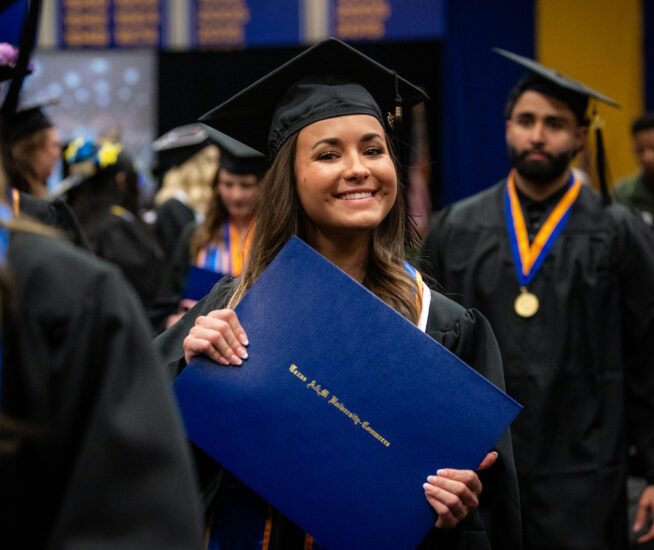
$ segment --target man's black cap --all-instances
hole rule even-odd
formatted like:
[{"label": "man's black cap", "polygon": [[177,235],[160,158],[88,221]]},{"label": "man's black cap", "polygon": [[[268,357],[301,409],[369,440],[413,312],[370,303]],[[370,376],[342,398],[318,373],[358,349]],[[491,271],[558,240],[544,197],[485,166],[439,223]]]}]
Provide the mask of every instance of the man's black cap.
[{"label": "man's black cap", "polygon": [[518,84],[514,91],[520,94],[525,91],[532,90],[558,99],[568,105],[580,123],[587,123],[586,114],[589,98],[593,98],[618,108],[620,106],[617,102],[601,93],[575,80],[561,74],[554,70],[544,66],[534,60],[516,54],[500,48],[493,48],[494,52],[526,68],[530,71]]}]

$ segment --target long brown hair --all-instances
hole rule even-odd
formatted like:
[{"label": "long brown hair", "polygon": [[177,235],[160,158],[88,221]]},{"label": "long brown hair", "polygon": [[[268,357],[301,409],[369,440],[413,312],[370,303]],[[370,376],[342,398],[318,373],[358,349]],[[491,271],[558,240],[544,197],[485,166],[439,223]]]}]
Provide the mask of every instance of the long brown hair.
[{"label": "long brown hair", "polygon": [[219,240],[223,237],[222,232],[222,225],[227,218],[229,214],[222,201],[218,192],[219,170],[216,170],[212,184],[212,198],[209,202],[204,220],[195,230],[189,244],[191,258],[194,262],[202,248],[210,242]]},{"label": "long brown hair", "polygon": [[[261,188],[255,211],[256,224],[248,262],[235,293],[230,302],[230,308],[235,306],[290,238],[294,234],[306,241],[304,226],[306,217],[297,194],[294,164],[297,140],[297,132],[282,145],[270,168],[260,183]],[[387,135],[386,144],[393,160],[398,181],[398,190],[396,200],[387,216],[373,232],[370,244],[366,272],[362,284],[381,299],[416,325],[419,317],[417,299],[417,282],[407,272],[404,265],[408,225],[404,190],[398,174],[396,157],[390,140]]]}]

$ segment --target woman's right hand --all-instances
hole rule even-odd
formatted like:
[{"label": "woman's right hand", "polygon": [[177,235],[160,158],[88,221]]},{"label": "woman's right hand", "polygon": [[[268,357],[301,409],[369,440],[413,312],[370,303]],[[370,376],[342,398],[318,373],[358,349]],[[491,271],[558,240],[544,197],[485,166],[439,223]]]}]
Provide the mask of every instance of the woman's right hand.
[{"label": "woman's right hand", "polygon": [[248,355],[244,346],[248,345],[248,338],[234,311],[229,309],[213,310],[205,316],[199,316],[183,342],[184,356],[187,364],[194,357],[198,355],[205,355],[216,362],[223,365],[242,365],[242,359],[247,359]]}]

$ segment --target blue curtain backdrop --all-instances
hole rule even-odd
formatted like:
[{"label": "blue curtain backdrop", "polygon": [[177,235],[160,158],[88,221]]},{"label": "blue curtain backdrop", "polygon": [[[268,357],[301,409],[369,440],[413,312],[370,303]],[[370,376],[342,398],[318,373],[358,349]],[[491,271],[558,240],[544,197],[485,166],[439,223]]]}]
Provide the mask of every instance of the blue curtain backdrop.
[{"label": "blue curtain backdrop", "polygon": [[645,89],[645,109],[648,111],[654,111],[654,2],[651,0],[643,0],[643,57],[644,69],[643,73]]},{"label": "blue curtain backdrop", "polygon": [[509,91],[524,72],[516,65],[493,53],[490,48],[497,46],[530,57],[534,57],[534,2],[522,0],[503,0],[501,7],[495,3],[481,0],[451,0],[447,7],[447,33],[444,52],[442,132],[442,155],[434,168],[442,165],[443,183],[441,197],[434,197],[436,208],[471,195],[488,187],[507,175],[509,169],[504,138],[503,107]]}]

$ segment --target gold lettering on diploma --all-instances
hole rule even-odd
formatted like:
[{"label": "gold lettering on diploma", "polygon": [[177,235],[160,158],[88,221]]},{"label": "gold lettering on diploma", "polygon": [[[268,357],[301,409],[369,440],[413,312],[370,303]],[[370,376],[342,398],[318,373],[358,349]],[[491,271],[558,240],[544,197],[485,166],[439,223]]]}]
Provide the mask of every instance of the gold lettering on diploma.
[{"label": "gold lettering on diploma", "polygon": [[[333,393],[327,401],[327,404],[333,406],[350,419],[354,425],[361,428],[374,438],[380,443],[386,447],[390,447],[390,442],[375,430],[372,427],[369,421],[362,420],[357,413],[353,412],[346,407]],[[288,371],[303,382],[307,388],[313,390],[317,396],[326,399],[330,396],[330,392],[314,379],[307,383],[308,377],[301,372],[295,364],[291,364]]]}]

